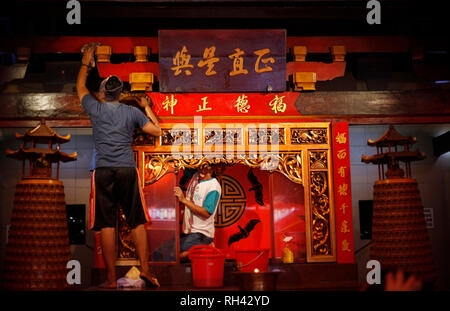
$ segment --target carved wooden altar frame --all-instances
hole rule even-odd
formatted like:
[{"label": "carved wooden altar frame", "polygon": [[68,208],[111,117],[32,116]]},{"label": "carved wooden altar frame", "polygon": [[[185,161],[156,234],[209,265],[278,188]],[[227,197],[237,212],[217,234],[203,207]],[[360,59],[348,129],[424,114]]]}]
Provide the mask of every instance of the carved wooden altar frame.
[{"label": "carved wooden altar frame", "polygon": [[[166,174],[177,173],[186,167],[195,168],[205,161],[217,163],[222,162],[230,165],[240,163],[253,168],[261,168],[272,163],[268,156],[277,153],[278,165],[269,168],[268,173],[279,172],[295,183],[302,184],[304,190],[306,245],[307,262],[336,262],[336,240],[333,190],[331,127],[329,122],[313,122],[309,123],[287,122],[276,123],[239,121],[234,123],[214,122],[204,119],[202,123],[188,122],[182,124],[178,122],[161,124],[163,135],[157,138],[150,137],[143,134],[137,135],[133,148],[135,152],[137,165],[145,186],[154,183]],[[220,144],[211,144],[210,137],[213,129],[222,130],[223,142],[232,142],[233,150],[227,150],[226,145],[221,149]],[[175,136],[174,129],[185,129],[177,134],[189,136],[189,131],[193,138],[191,144],[181,145],[173,145],[174,139],[170,132]],[[264,144],[272,139],[279,139],[278,150],[272,150],[271,144]],[[222,154],[222,150],[224,155],[220,158],[213,158],[212,155]],[[267,150],[266,156],[262,156],[261,150]],[[273,225],[273,205],[271,205],[272,219]],[[182,138],[178,138],[177,142],[183,142]],[[280,135],[276,136],[277,128]],[[261,143],[258,150],[257,142]]]}]

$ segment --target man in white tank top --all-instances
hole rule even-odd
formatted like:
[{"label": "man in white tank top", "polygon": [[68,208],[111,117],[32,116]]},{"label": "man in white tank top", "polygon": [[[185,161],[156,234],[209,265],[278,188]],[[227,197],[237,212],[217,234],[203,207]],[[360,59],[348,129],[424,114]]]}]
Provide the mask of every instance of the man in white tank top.
[{"label": "man in white tank top", "polygon": [[200,167],[198,172],[192,178],[189,184],[185,197],[181,188],[175,187],[174,192],[179,201],[185,206],[182,232],[186,235],[180,239],[180,259],[186,259],[188,255],[188,250],[195,245],[208,245],[212,243],[214,238],[214,224],[215,216],[221,193],[221,187],[217,179],[213,177],[214,167],[208,163],[203,163]]}]

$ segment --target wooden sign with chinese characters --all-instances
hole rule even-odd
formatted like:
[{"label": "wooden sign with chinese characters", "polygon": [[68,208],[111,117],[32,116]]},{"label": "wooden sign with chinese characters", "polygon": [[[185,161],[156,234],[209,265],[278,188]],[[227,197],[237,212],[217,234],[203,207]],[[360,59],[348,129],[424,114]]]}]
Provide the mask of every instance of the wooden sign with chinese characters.
[{"label": "wooden sign with chinese characters", "polygon": [[259,93],[198,93],[192,94],[160,93],[153,92],[148,94],[151,98],[154,105],[154,111],[159,117],[182,116],[246,116],[250,117],[261,116],[274,116],[281,117],[291,115],[300,115],[296,109],[294,103],[299,94],[290,92],[263,94]]},{"label": "wooden sign with chinese characters", "polygon": [[286,30],[159,30],[159,80],[160,92],[167,93],[200,92],[281,92],[286,90]]},{"label": "wooden sign with chinese characters", "polygon": [[332,125],[333,140],[334,184],[334,189],[336,220],[337,254],[337,263],[354,263],[353,228],[352,203],[350,168],[349,131],[347,122],[337,122]]}]

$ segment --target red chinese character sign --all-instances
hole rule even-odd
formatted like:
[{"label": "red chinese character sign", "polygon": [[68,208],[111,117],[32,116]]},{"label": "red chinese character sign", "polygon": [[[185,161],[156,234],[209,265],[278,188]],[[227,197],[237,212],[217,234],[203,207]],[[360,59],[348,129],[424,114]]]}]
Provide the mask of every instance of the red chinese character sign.
[{"label": "red chinese character sign", "polygon": [[159,73],[160,93],[204,92],[282,92],[286,90],[286,30],[159,30]]},{"label": "red chinese character sign", "polygon": [[334,188],[337,242],[337,263],[354,263],[354,258],[353,227],[351,186],[350,169],[350,157],[348,131],[348,122],[338,122],[333,124],[332,130],[333,136],[333,152],[334,174]]},{"label": "red chinese character sign", "polygon": [[239,115],[252,117],[259,116],[276,116],[280,117],[290,115],[300,115],[296,109],[294,104],[299,94],[292,92],[284,92],[282,93],[268,93],[264,94],[260,93],[199,93],[189,94],[167,93],[147,93],[151,98],[154,105],[154,111],[159,117],[174,116],[237,116]]}]

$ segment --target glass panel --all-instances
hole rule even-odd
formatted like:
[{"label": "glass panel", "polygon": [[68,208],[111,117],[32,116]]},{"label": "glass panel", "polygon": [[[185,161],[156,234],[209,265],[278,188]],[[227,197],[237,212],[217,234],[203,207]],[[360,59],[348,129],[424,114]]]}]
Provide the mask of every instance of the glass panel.
[{"label": "glass panel", "polygon": [[271,231],[270,208],[269,177],[269,172],[258,169],[252,169],[241,164],[237,164],[226,168],[223,176],[219,179],[222,189],[222,193],[216,216],[215,227],[215,246],[223,251],[226,255],[227,260],[235,258],[235,250],[254,250],[271,249]]},{"label": "glass panel", "polygon": [[152,222],[146,225],[150,255],[149,262],[172,262],[176,261],[176,228],[177,224],[176,217],[176,201],[173,190],[176,185],[176,174],[167,174],[155,183],[144,188],[144,193],[147,206]]},{"label": "glass panel", "polygon": [[273,192],[274,233],[275,253],[275,258],[283,258],[284,253],[286,259],[293,255],[293,262],[306,262],[306,256],[305,220],[304,195],[304,189],[302,185],[294,183],[279,173],[273,173]]}]

